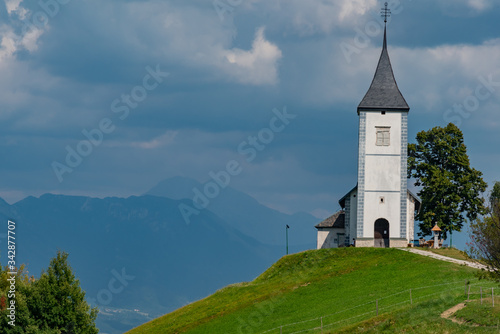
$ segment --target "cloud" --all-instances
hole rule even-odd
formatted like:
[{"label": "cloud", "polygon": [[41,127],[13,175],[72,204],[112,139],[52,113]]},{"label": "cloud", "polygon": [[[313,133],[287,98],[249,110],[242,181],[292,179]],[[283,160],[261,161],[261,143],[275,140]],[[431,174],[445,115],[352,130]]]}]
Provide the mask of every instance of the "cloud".
[{"label": "cloud", "polygon": [[32,12],[26,8],[21,6],[22,0],[5,0],[5,5],[10,19],[9,23],[5,23],[0,26],[1,45],[0,52],[0,61],[4,61],[13,57],[16,52],[22,50],[26,50],[30,52],[36,51],[38,47],[38,41],[44,31],[48,30],[48,22],[45,23],[43,28],[36,26],[29,22],[30,21]]},{"label": "cloud", "polygon": [[[347,63],[339,47],[341,41],[353,42],[358,30],[364,30],[366,21],[377,20],[384,1],[366,0],[245,0],[221,21],[210,0],[72,1],[60,8],[60,13],[45,26],[22,33],[22,19],[42,10],[38,2],[7,0],[0,25],[0,119],[4,125],[2,153],[8,160],[1,186],[8,191],[50,189],[79,189],[82,193],[94,191],[129,194],[131,190],[139,193],[162,178],[180,174],[205,179],[209,170],[220,170],[228,160],[237,157],[237,144],[268,123],[270,109],[285,105],[302,119],[283,132],[235,182],[242,190],[251,192],[268,204],[293,211],[299,208],[323,215],[335,208],[336,200],[352,187],[356,173],[357,105],[371,82],[381,49],[382,33],[374,37]],[[440,0],[436,2],[400,1],[406,7],[390,27],[389,50],[396,78],[402,92],[412,108],[410,131],[432,127],[443,122],[443,112],[473,93],[480,77],[496,72],[500,55],[500,41],[496,39],[494,15],[487,11],[495,2],[482,0]],[[82,129],[92,129],[104,116],[115,119],[109,103],[142,82],[146,66],[156,66],[172,74],[124,122],[116,121],[117,130],[60,186],[49,168],[52,161],[64,159],[66,145],[73,145],[83,138]],[[478,143],[497,141],[499,93],[483,103],[477,113],[463,122],[482,130],[471,134]],[[449,8],[472,21],[456,20],[442,8]],[[340,153],[343,163],[337,163]]]},{"label": "cloud", "polygon": [[[212,73],[212,80],[235,81],[242,84],[261,85],[276,84],[278,80],[278,61],[283,55],[277,46],[266,39],[264,34],[265,28],[261,27],[257,30],[250,50],[231,47],[234,41],[235,30],[222,25],[215,14],[211,12],[207,13],[197,8],[176,7],[169,10],[164,10],[162,14],[151,20],[159,20],[163,26],[162,33],[167,44],[161,50],[171,61]],[[189,23],[193,21],[197,21],[196,26]]]},{"label": "cloud", "polygon": [[[300,0],[290,0],[284,2],[277,11],[285,14],[280,15],[281,19],[292,22],[293,27],[298,31],[300,35],[313,35],[319,33],[329,33],[337,28],[346,29],[351,28],[357,24],[359,18],[362,18],[365,14],[371,10],[378,10],[379,2],[376,0],[310,0],[306,1]],[[262,0],[267,6],[272,6],[272,1]]]},{"label": "cloud", "polygon": [[275,45],[265,39],[263,26],[257,30],[252,46],[252,49],[248,51],[235,48],[230,50],[224,51],[227,62],[222,64],[223,69],[240,83],[247,83],[256,85],[261,84],[276,84],[278,80],[278,61],[282,56],[281,50]]},{"label": "cloud", "polygon": [[[462,101],[475,90],[480,76],[486,77],[500,69],[498,62],[500,58],[500,39],[492,39],[476,44],[441,45],[430,47],[405,47],[389,44],[389,52],[395,76],[400,89],[407,100],[414,106],[422,107],[422,112],[435,112],[437,108],[447,108]],[[317,51],[310,54],[307,62],[302,63],[300,69],[295,71],[293,80],[288,77],[290,65],[285,59],[282,72],[286,76],[283,80],[283,85],[287,85],[287,89],[296,93],[289,96],[295,104],[301,101],[319,108],[326,108],[333,105],[352,105],[353,111],[368,89],[374,74],[380,54],[382,37],[375,38],[371,41],[376,45],[368,45],[352,56],[350,63],[346,61],[339,46],[342,40],[334,37],[329,42],[311,43],[307,47]],[[297,82],[308,82],[308,85],[298,85]],[[284,52],[291,53],[285,47]],[[495,82],[500,80],[495,77]]]},{"label": "cloud", "polygon": [[[480,77],[486,78],[490,74],[495,73],[494,82],[500,81],[498,75],[500,68],[497,61],[500,57],[500,39],[493,39],[478,45],[443,45],[430,48],[411,49],[407,48],[395,48],[391,53],[391,58],[396,76],[401,89],[403,86],[407,96],[416,101],[425,102],[428,112],[435,112],[437,107],[444,107],[448,108],[457,103],[463,102],[466,97],[472,94],[480,82]],[[496,93],[500,95],[500,90]]]},{"label": "cloud", "polygon": [[37,42],[43,33],[43,31],[39,29],[33,29],[28,31],[23,35],[16,34],[11,26],[4,25],[0,27],[1,42],[0,53],[0,61],[3,60],[12,58],[17,51],[22,50],[26,50],[30,52],[37,50],[38,46]]},{"label": "cloud", "polygon": [[25,18],[28,12],[25,8],[21,7],[20,5],[23,0],[5,0],[5,4],[7,11],[8,14],[11,15],[15,14],[19,15],[20,18],[23,19]]},{"label": "cloud", "polygon": [[178,131],[168,131],[163,134],[157,137],[152,140],[148,141],[132,142],[131,145],[132,147],[146,149],[154,149],[162,147],[167,145],[172,144],[178,133]]},{"label": "cloud", "polygon": [[16,49],[16,44],[12,37],[8,36],[11,34],[5,32],[1,39],[0,48],[0,61],[9,58],[13,55],[17,48]]},{"label": "cloud", "polygon": [[[44,47],[40,53],[43,57],[37,59],[59,76],[88,76],[91,81],[101,81],[105,78],[122,76],[134,69],[131,65],[161,63],[163,67],[178,72],[195,72],[198,80],[214,82],[236,82],[243,85],[268,85],[278,83],[278,62],[282,55],[277,45],[265,37],[263,27],[243,43],[239,40],[236,44],[237,30],[233,25],[222,24],[213,6],[202,6],[198,2],[156,1],[127,2],[117,1],[104,3],[90,0],[86,2],[72,2],[70,6],[64,8],[63,18],[54,23],[58,25],[51,34],[44,36]],[[248,49],[242,48],[240,44],[252,44]],[[77,23],[67,17],[76,16]],[[88,43],[92,43],[92,48],[88,48]],[[96,14],[96,7],[101,8]]]},{"label": "cloud", "polygon": [[478,11],[483,11],[491,7],[492,6],[492,2],[489,0],[467,0],[467,4],[472,8]]},{"label": "cloud", "polygon": [[[335,0],[335,2],[339,7],[338,17],[341,22],[345,22],[346,20],[350,20],[354,17],[359,17],[364,15],[368,11],[376,6],[379,3],[375,0],[347,0],[339,2]],[[334,1],[330,1],[333,3]]]},{"label": "cloud", "polygon": [[492,0],[441,0],[440,4],[442,7],[445,14],[452,16],[467,16],[476,15],[486,11],[494,6],[495,2]]}]

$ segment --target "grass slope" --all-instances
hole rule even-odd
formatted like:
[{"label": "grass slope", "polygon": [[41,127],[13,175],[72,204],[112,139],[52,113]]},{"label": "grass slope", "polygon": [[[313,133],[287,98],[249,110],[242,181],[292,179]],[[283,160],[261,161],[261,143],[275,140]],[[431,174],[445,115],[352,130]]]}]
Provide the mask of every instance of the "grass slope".
[{"label": "grass slope", "polygon": [[491,294],[488,298],[488,291],[485,291],[483,298],[483,302],[481,303],[480,299],[472,300],[466,303],[466,307],[455,314],[455,317],[459,319],[464,321],[469,324],[477,324],[481,326],[497,328],[497,333],[500,333],[500,298],[495,297],[494,306],[492,304]]},{"label": "grass slope", "polygon": [[[394,249],[354,248],[341,248],[308,251],[284,257],[253,281],[229,286],[202,300],[193,303],[129,331],[130,334],[155,333],[280,333],[280,325],[283,334],[301,331],[321,326],[321,320],[326,331],[362,332],[366,331],[383,332],[393,324],[397,323],[404,327],[412,323],[422,323],[421,318],[429,317],[431,312],[438,320],[441,312],[464,299],[465,280],[478,284],[474,276],[475,269],[433,259]],[[444,324],[460,326],[442,318]],[[379,316],[376,316],[376,300],[378,300]],[[410,288],[413,302],[410,306]],[[427,328],[420,331],[425,333]],[[429,329],[429,333],[436,332]]]},{"label": "grass slope", "polygon": [[444,296],[433,300],[423,302],[413,306],[414,307],[407,306],[400,310],[395,311],[391,313],[386,313],[370,319],[344,328],[340,330],[325,331],[326,334],[377,333],[414,333],[437,334],[468,334],[473,333],[477,334],[488,333],[499,333],[496,321],[494,326],[475,326],[468,323],[462,324],[455,323],[450,320],[441,318],[440,315],[444,310],[453,306],[460,302],[464,299],[459,300],[450,296]]}]

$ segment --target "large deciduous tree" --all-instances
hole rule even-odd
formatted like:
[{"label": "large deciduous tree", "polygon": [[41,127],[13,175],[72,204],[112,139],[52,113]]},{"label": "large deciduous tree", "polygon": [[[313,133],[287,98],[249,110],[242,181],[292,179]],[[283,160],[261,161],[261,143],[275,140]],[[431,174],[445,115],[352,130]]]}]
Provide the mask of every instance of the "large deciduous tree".
[{"label": "large deciduous tree", "polygon": [[484,199],[480,196],[487,189],[487,184],[483,181],[481,172],[471,167],[461,130],[451,123],[444,127],[436,127],[427,131],[422,131],[417,134],[416,143],[408,145],[408,178],[415,178],[415,185],[423,187],[418,193],[422,202],[417,218],[420,222],[421,235],[430,235],[432,227],[436,224],[444,231],[442,236],[446,238],[448,232],[460,231],[467,217],[470,221],[477,219],[478,215],[486,214],[487,210],[484,204]]},{"label": "large deciduous tree", "polygon": [[97,308],[91,309],[85,299],[85,292],[81,289],[79,281],[75,277],[67,260],[68,254],[64,252],[58,252],[56,257],[52,259],[46,272],[43,272],[40,278],[33,283],[33,292],[28,299],[32,315],[38,328],[42,330],[55,329],[61,330],[63,333],[84,334],[97,334],[98,330],[95,326],[95,320],[97,316]]},{"label": "large deciduous tree", "polygon": [[[98,312],[97,308],[91,309],[89,305],[85,300],[85,293],[81,288],[79,282],[75,277],[67,260],[69,254],[62,252],[58,252],[57,256],[51,260],[50,265],[46,272],[42,272],[41,276],[37,281],[33,276],[29,278],[23,266],[17,269],[17,275],[12,276],[8,267],[0,268],[0,333],[6,334],[97,334],[98,330],[95,326],[95,320]],[[9,324],[11,311],[10,306],[10,300],[15,300],[15,326]],[[10,297],[12,283],[11,279],[15,279],[15,299]]]}]

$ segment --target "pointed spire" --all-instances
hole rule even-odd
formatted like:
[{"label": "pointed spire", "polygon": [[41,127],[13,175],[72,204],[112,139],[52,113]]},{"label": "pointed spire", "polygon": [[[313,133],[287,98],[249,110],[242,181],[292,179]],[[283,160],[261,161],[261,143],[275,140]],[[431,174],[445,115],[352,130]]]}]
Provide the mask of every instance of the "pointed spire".
[{"label": "pointed spire", "polygon": [[399,89],[396,82],[393,72],[392,67],[387,49],[387,43],[386,28],[384,28],[384,35],[382,52],[379,61],[371,86],[358,107],[358,112],[363,111],[377,110],[386,111],[409,111],[409,107]]},{"label": "pointed spire", "polygon": [[384,27],[384,32],[383,45],[383,49],[387,50],[387,44],[386,31],[386,27]]}]

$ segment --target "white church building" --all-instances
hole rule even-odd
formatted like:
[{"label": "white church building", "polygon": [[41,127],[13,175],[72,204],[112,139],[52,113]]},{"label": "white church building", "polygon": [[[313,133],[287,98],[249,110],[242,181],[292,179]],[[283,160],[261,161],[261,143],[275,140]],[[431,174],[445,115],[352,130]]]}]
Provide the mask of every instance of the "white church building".
[{"label": "white church building", "polygon": [[414,240],[414,212],[420,208],[419,199],[407,189],[407,130],[409,107],[396,83],[387,49],[386,29],[384,31],[383,48],[372,83],[357,109],[359,120],[358,170],[357,185],[338,201],[342,209],[317,225],[317,248],[331,248],[353,244],[357,247],[407,247]]}]

